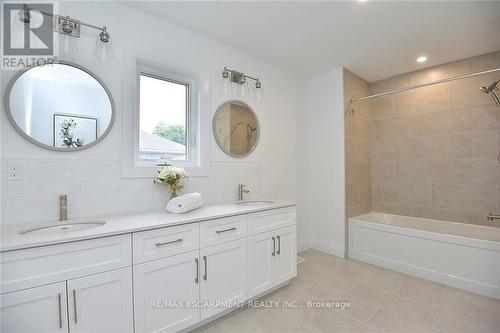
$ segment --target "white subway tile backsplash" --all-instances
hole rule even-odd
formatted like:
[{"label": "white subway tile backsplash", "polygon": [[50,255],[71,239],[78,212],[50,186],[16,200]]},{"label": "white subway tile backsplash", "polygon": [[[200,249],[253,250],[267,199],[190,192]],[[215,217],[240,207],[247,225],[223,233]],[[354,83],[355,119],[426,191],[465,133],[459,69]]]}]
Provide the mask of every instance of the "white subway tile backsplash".
[{"label": "white subway tile backsplash", "polygon": [[50,196],[55,196],[61,194],[60,186],[57,184],[34,184],[32,185],[31,186],[31,195],[36,196],[45,196],[43,195]]},{"label": "white subway tile backsplash", "polygon": [[121,192],[131,191],[132,185],[131,187],[132,184],[125,180],[121,181],[108,182],[110,192],[118,192],[123,191]]},{"label": "white subway tile backsplash", "polygon": [[18,182],[8,182],[10,183],[3,184],[1,194],[2,192],[2,197],[23,197],[31,195],[31,189],[29,184],[25,184]]},{"label": "white subway tile backsplash", "polygon": [[60,194],[69,194],[84,193],[86,184],[78,183],[67,183],[65,184],[59,184],[58,187],[60,191]]},{"label": "white subway tile backsplash", "polygon": [[88,183],[90,184],[85,184],[85,192],[90,193],[101,192],[105,192],[109,191],[109,183]]},{"label": "white subway tile backsplash", "polygon": [[106,160],[87,160],[86,163],[86,167],[85,169],[89,171],[116,171],[119,175],[121,171],[121,165],[120,161]]},{"label": "white subway tile backsplash", "polygon": [[[0,188],[2,209],[1,216],[3,224],[41,223],[58,220],[58,195],[63,194],[68,195],[68,215],[70,219],[75,219],[105,214],[127,213],[155,209],[164,209],[170,195],[167,185],[152,184],[152,178],[142,179],[121,179],[121,165],[119,161],[111,160],[72,160],[58,159],[54,160],[26,159],[17,162],[25,167],[22,181],[8,181],[3,176]],[[248,198],[259,198],[261,191],[261,175],[258,163],[212,162],[210,182],[206,177],[193,178],[185,183],[185,192],[198,191],[203,194],[207,203],[235,200],[237,183],[245,183],[252,191]],[[2,158],[1,165],[6,167],[10,161]]]}]

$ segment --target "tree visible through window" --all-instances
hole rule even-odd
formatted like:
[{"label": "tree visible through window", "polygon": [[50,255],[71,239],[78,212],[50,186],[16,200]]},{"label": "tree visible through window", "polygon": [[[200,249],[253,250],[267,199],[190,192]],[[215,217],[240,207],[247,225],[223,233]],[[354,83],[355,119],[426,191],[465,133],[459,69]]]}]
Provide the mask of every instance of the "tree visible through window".
[{"label": "tree visible through window", "polygon": [[183,83],[171,81],[165,78],[155,77],[140,73],[140,122],[139,159],[145,161],[174,160],[187,160],[187,137],[188,133],[187,122],[189,89],[189,85]]},{"label": "tree visible through window", "polygon": [[158,136],[165,137],[163,138],[185,145],[186,143],[186,138],[185,127],[182,125],[168,125],[167,123],[161,122],[154,128],[153,134]]}]

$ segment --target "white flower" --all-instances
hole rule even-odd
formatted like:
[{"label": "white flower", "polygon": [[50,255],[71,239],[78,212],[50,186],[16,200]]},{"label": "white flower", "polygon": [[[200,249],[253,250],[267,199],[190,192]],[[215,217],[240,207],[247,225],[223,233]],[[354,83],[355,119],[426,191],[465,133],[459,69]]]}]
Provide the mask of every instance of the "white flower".
[{"label": "white flower", "polygon": [[165,166],[167,167],[163,167],[158,176],[158,178],[162,179],[173,178],[188,178],[188,174],[183,168],[171,166]]}]

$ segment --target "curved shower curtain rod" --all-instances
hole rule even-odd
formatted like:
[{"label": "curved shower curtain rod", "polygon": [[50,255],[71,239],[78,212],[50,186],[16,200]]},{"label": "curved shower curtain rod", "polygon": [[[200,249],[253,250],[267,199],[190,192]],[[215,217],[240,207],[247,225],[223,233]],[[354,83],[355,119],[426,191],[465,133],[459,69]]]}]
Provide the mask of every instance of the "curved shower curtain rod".
[{"label": "curved shower curtain rod", "polygon": [[349,110],[352,103],[356,102],[370,99],[398,93],[429,86],[442,83],[468,78],[484,75],[500,71],[500,68],[493,69],[464,75],[433,81],[428,83],[421,84],[411,87],[402,88],[388,91],[359,98],[355,99],[350,99],[346,109],[344,116],[348,114],[350,110]]}]

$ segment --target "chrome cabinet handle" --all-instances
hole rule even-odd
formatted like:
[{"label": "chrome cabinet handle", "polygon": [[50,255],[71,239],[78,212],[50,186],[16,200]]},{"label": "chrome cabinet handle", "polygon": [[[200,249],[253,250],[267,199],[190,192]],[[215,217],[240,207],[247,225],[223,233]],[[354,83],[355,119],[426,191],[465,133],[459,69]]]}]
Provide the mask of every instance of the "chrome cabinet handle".
[{"label": "chrome cabinet handle", "polygon": [[276,254],[276,241],[274,235],[272,238],[273,243],[273,247],[272,256],[275,256]]},{"label": "chrome cabinet handle", "polygon": [[73,298],[74,315],[74,321],[76,325],[77,322],[77,307],[76,294],[76,290],[74,289],[72,290]]},{"label": "chrome cabinet handle", "polygon": [[58,307],[59,323],[59,327],[62,328],[62,310],[61,299],[61,295],[59,292],[58,297]]},{"label": "chrome cabinet handle", "polygon": [[279,256],[281,252],[281,244],[280,237],[279,235],[275,237],[277,237],[278,244],[278,248],[277,253]]},{"label": "chrome cabinet handle", "polygon": [[236,230],[237,228],[235,227],[233,227],[228,229],[222,230],[217,230],[216,232],[217,234],[222,233],[223,233]]},{"label": "chrome cabinet handle", "polygon": [[159,242],[154,245],[158,247],[161,246],[170,244],[179,243],[183,241],[183,239],[181,238],[178,239],[173,241],[163,242]]},{"label": "chrome cabinet handle", "polygon": [[195,282],[197,285],[199,282],[199,262],[198,258],[195,258],[196,269],[196,273]]},{"label": "chrome cabinet handle", "polygon": [[203,256],[204,264],[204,274],[203,278],[206,282],[207,278],[207,257],[205,256]]}]

